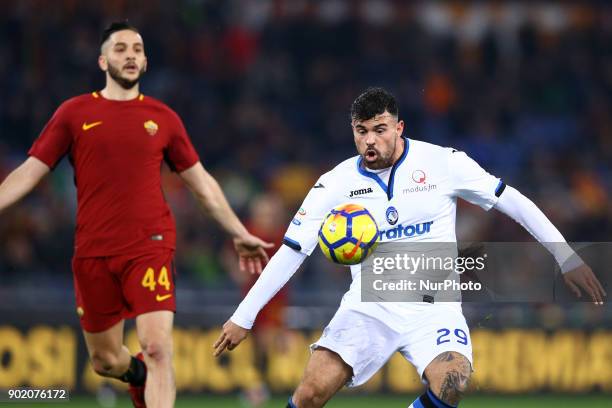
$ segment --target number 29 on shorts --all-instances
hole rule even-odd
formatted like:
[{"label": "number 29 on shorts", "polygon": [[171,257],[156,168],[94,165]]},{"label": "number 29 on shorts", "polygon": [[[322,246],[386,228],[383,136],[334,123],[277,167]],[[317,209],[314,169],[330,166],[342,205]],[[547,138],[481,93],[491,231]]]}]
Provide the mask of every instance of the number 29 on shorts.
[{"label": "number 29 on shorts", "polygon": [[[446,328],[443,328],[436,331],[439,335],[437,338],[437,345],[442,345],[440,344],[452,342],[450,341],[452,340],[448,338],[451,332],[452,331]],[[468,337],[465,331],[457,328],[453,331],[454,336],[454,340],[458,343],[465,345],[469,344],[468,343]]]}]

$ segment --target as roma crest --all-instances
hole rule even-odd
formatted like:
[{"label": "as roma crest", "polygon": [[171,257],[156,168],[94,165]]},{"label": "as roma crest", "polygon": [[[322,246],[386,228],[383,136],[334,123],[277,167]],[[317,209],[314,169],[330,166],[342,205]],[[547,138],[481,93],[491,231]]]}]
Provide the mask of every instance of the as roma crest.
[{"label": "as roma crest", "polygon": [[151,120],[147,120],[149,121],[144,122],[144,127],[147,132],[152,136],[156,134],[159,128],[158,124],[155,122]]}]

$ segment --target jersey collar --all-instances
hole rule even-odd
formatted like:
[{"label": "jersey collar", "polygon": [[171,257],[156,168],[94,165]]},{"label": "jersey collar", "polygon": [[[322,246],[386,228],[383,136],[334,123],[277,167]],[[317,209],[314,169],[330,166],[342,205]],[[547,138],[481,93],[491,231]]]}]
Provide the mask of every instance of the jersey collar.
[{"label": "jersey collar", "polygon": [[391,169],[389,180],[389,185],[387,186],[381,178],[375,173],[367,170],[363,164],[362,166],[362,158],[360,155],[357,161],[357,168],[359,173],[376,181],[381,188],[385,191],[389,201],[393,196],[393,189],[394,185],[395,173],[398,167],[402,164],[406,157],[408,153],[409,149],[409,139],[406,137],[401,137],[404,141],[404,148],[402,154],[398,160],[394,164]]},{"label": "jersey collar", "polygon": [[113,100],[107,99],[103,96],[102,96],[100,92],[95,91],[91,93],[92,97],[96,99],[101,99],[106,101],[121,102],[126,102],[137,101],[135,100],[142,102],[144,99],[144,94],[140,93],[137,97],[127,100]]}]

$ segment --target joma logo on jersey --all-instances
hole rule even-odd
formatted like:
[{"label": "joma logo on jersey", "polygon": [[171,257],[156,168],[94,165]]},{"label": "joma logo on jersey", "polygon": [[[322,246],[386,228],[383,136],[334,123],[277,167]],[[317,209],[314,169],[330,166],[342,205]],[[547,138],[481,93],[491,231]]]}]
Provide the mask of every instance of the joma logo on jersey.
[{"label": "joma logo on jersey", "polygon": [[388,230],[384,230],[380,231],[380,240],[392,240],[396,239],[413,237],[413,236],[426,234],[430,232],[433,221],[426,222],[404,226],[400,223],[394,228]]},{"label": "joma logo on jersey", "polygon": [[369,187],[367,188],[359,189],[351,191],[349,197],[354,197],[354,196],[366,194],[374,192],[373,191],[373,189]]}]

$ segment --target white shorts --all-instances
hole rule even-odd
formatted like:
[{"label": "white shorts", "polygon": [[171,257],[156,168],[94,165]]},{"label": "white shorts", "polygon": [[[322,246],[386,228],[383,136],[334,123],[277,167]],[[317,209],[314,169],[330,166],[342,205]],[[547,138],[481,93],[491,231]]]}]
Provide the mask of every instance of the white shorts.
[{"label": "white shorts", "polygon": [[[384,322],[384,314],[376,317],[351,309],[342,305],[324,330],[321,338],[310,347],[312,351],[319,347],[328,349],[338,354],[353,370],[353,378],[347,383],[347,387],[355,387],[367,382],[387,361],[398,350],[416,369],[422,379],[424,370],[435,357],[443,352],[454,351],[463,355],[472,363],[472,345],[466,321],[459,308],[455,308],[443,303],[437,304],[429,304],[424,308],[419,303],[420,312],[406,316],[406,323],[398,332],[398,325],[392,328]],[[398,316],[392,316],[396,321]]]}]

